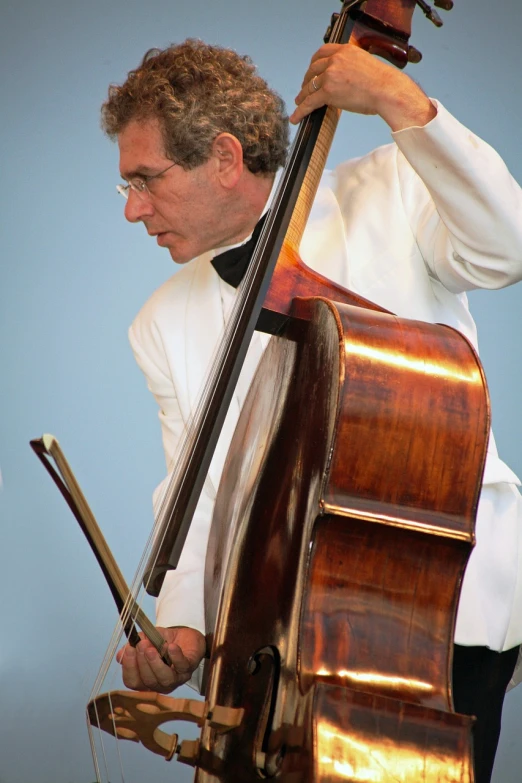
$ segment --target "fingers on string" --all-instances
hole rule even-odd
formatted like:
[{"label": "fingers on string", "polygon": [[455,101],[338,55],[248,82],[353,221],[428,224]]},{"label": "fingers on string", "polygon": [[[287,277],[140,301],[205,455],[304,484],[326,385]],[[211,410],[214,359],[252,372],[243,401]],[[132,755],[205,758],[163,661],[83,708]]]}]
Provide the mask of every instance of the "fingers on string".
[{"label": "fingers on string", "polygon": [[318,77],[326,71],[330,62],[330,57],[324,57],[317,60],[312,60],[304,76],[301,87],[301,91],[306,88],[314,77]]},{"label": "fingers on string", "polygon": [[289,118],[291,122],[295,124],[299,122],[306,116],[316,109],[325,105],[326,101],[324,92],[321,88],[320,81],[316,78],[315,84],[309,83],[309,85],[302,90],[296,98],[297,107]]},{"label": "fingers on string", "polygon": [[324,44],[315,52],[310,61],[310,64],[303,80],[303,85],[314,75],[322,72],[326,68],[331,57],[339,52],[345,45],[343,44]]}]

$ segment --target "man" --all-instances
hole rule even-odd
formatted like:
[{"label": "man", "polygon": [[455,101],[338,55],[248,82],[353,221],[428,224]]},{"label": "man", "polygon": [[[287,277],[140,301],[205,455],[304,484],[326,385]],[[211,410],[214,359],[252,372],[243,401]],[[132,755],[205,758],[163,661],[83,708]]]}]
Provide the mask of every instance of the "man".
[{"label": "man", "polygon": [[[235,301],[235,287],[217,275],[223,250],[246,242],[271,200],[276,173],[286,159],[287,131],[282,102],[256,74],[248,58],[194,40],[149,54],[121,87],[112,86],[102,112],[105,131],[118,140],[127,220],[141,223],[183,268],[150,298],[131,327],[130,338],[135,355],[159,404],[167,468],[171,471],[215,346],[214,338]],[[495,152],[467,130],[401,72],[355,47],[325,44],[313,57],[290,120],[295,122],[325,103],[345,110],[380,115],[393,132],[394,143],[358,161],[349,161],[324,178],[300,251],[304,260],[327,276],[401,316],[445,323],[458,329],[476,345],[476,330],[467,306],[466,289],[503,287],[522,279],[522,193]],[[489,781],[498,738],[503,697],[515,666],[522,637],[522,503],[516,486],[520,481],[499,458],[491,438],[477,525],[477,543],[465,575],[455,634],[454,696],[457,711],[478,715],[475,762],[479,781]],[[147,641],[119,653],[127,687],[169,692],[192,676],[204,655],[203,576],[206,542],[219,476],[230,437],[264,341],[255,335],[177,571],[168,574],[157,606],[157,622],[163,628],[173,666],[167,668]],[[328,253],[317,251],[327,243]]]}]

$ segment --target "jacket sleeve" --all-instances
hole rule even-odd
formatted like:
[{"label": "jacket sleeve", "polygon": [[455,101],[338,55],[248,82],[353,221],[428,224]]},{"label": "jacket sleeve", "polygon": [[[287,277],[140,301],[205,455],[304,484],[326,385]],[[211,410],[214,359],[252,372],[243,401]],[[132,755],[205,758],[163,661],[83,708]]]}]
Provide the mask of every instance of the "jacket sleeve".
[{"label": "jacket sleeve", "polygon": [[412,231],[432,275],[454,294],[478,288],[495,289],[509,285],[522,279],[522,190],[510,174],[500,156],[487,144],[462,125],[435,101],[438,111],[437,116],[425,126],[406,129],[392,134],[400,152],[397,161],[402,198]]},{"label": "jacket sleeve", "polygon": [[[168,572],[156,604],[156,625],[165,627],[178,626],[192,627],[205,634],[204,609],[204,573],[206,544],[215,497],[213,489],[208,478],[196,510],[178,566],[175,571]],[[155,491],[153,497],[154,512],[157,517],[168,484],[176,465],[176,458],[185,434],[185,425],[176,395],[174,383],[170,375],[164,353],[161,349],[161,344],[154,336],[154,327],[142,319],[140,314],[129,330],[129,339],[137,362],[146,377],[148,387],[157,401],[168,474]]]}]

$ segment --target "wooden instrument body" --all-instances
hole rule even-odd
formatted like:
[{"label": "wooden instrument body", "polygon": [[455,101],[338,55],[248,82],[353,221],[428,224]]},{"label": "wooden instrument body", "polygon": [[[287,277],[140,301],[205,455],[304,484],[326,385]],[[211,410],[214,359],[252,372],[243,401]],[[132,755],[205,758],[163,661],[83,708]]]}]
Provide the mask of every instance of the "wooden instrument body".
[{"label": "wooden instrument body", "polygon": [[254,781],[275,774],[285,783],[340,780],[471,781],[469,719],[453,714],[450,683],[452,642],[459,587],[474,538],[473,528],[489,428],[489,410],[482,369],[470,344],[449,327],[406,320],[350,304],[354,296],[338,288],[335,303],[320,297],[323,279],[307,270],[308,289],[320,296],[294,299],[284,333],[271,341],[255,376],[234,436],[220,485],[207,556],[206,591],[207,628],[213,629],[211,657],[207,667],[207,703],[247,709],[241,727],[219,736],[208,724],[203,725],[196,782]]}]

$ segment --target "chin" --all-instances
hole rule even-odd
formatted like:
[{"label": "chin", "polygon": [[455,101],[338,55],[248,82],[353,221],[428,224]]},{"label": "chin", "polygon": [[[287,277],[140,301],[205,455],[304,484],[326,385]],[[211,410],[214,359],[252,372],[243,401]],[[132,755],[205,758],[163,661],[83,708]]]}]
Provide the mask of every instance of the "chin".
[{"label": "chin", "polygon": [[191,255],[190,258],[183,254],[178,252],[174,248],[169,248],[169,252],[172,260],[177,264],[184,264],[189,262],[195,256]]}]

